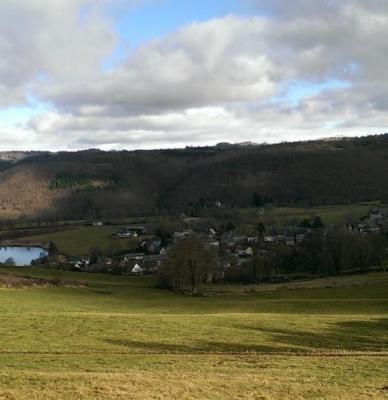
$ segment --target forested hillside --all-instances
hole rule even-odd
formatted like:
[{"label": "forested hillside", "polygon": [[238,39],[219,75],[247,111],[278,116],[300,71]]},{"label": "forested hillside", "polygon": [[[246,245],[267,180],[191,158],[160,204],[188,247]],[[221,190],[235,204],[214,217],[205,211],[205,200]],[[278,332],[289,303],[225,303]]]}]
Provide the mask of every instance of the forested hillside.
[{"label": "forested hillside", "polygon": [[171,150],[106,152],[95,150],[71,153],[41,154],[33,155],[18,161],[3,161],[0,166],[0,219],[30,218],[34,219],[93,218],[104,218],[157,213],[161,211],[176,211],[199,208],[221,201],[226,207],[247,207],[266,199],[278,205],[298,205],[343,204],[359,201],[388,200],[388,134],[357,139],[346,139],[253,146],[222,146]]}]

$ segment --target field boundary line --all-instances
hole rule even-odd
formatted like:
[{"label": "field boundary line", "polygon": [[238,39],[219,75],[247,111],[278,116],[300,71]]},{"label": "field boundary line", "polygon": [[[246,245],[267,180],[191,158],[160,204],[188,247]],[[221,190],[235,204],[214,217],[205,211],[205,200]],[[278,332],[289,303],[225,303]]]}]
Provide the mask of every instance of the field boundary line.
[{"label": "field boundary line", "polygon": [[350,357],[388,357],[388,352],[327,352],[253,352],[255,351],[249,352],[106,352],[102,351],[90,352],[59,352],[54,351],[50,352],[18,351],[0,351],[0,355],[33,355],[46,356],[64,355],[75,356],[73,355],[92,356],[100,355],[109,356],[153,356],[157,355],[170,356],[210,356],[214,355],[219,356],[266,356],[289,357],[322,357],[333,358],[337,357],[341,358]]}]

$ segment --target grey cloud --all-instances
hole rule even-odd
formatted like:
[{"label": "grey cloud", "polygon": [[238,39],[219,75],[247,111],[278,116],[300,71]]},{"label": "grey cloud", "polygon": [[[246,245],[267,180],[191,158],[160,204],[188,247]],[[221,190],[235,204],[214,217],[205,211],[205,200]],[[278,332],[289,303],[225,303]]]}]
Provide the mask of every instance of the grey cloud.
[{"label": "grey cloud", "polygon": [[81,9],[91,4],[90,0],[59,0],[54,2],[46,0],[2,0],[0,4],[0,87],[8,94],[0,97],[0,105],[12,105],[26,99],[27,92],[38,83],[38,78],[44,76],[51,80],[60,80],[71,81],[85,78],[87,76],[96,75],[100,70],[100,62],[112,52],[116,41],[108,22],[100,17],[95,6],[90,5],[90,11],[84,14],[81,21]]},{"label": "grey cloud", "polygon": [[384,0],[294,0],[290,1],[286,0],[242,0],[242,2],[252,6],[263,12],[267,12],[272,16],[276,18],[299,18],[320,17],[324,18],[331,17],[339,12],[339,10],[354,8],[360,9],[363,11],[371,11],[379,13],[386,13],[388,10],[388,3]]},{"label": "grey cloud", "polygon": [[220,20],[215,20],[204,23],[191,25],[164,39],[154,41],[132,53],[123,65],[103,76],[98,80],[88,80],[72,85],[48,85],[42,94],[64,109],[76,109],[80,107],[100,105],[110,114],[152,112],[159,110],[179,109],[238,101],[255,100],[268,97],[274,94],[275,84],[271,76],[273,67],[266,55],[256,49],[265,25],[264,21],[258,18],[247,20],[231,17]]},{"label": "grey cloud", "polygon": [[[56,111],[34,117],[20,134],[29,137],[48,148],[124,147],[129,148],[149,148],[250,140],[261,142],[316,138],[325,136],[373,133],[388,126],[388,55],[385,42],[388,31],[388,2],[375,0],[311,1],[251,0],[259,9],[270,12],[271,18],[258,17],[242,18],[231,16],[202,23],[195,23],[165,37],[152,41],[129,53],[124,61],[109,71],[102,72],[99,67],[102,60],[113,51],[116,39],[107,20],[102,17],[101,8],[110,7],[110,1],[73,0],[63,4],[60,13],[49,7],[43,10],[38,0],[0,3],[0,11],[7,11],[8,18],[22,6],[27,8],[20,15],[26,28],[24,34],[13,33],[13,27],[0,28],[0,56],[8,55],[7,61],[0,61],[0,95],[9,92],[8,102],[21,101],[29,89],[42,100],[52,102]],[[334,79],[350,82],[347,88],[330,89],[303,99],[296,106],[281,98],[293,82],[323,83]],[[92,7],[88,18],[80,26],[78,18],[80,5]],[[48,80],[33,79],[43,72],[47,73]],[[65,14],[64,22],[59,21],[59,14]],[[39,20],[40,27],[36,27],[35,18]]]}]

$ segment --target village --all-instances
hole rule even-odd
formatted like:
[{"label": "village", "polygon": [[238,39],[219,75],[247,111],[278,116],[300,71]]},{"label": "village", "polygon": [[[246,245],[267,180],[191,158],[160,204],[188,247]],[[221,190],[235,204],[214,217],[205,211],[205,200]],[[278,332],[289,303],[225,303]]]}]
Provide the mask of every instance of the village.
[{"label": "village", "polygon": [[[120,275],[157,275],[164,261],[168,259],[170,249],[180,241],[194,236],[199,238],[215,254],[222,264],[222,268],[226,270],[232,266],[242,267],[252,261],[252,258],[272,255],[278,252],[294,252],[304,246],[317,230],[324,236],[331,232],[342,232],[355,237],[366,237],[373,235],[386,234],[388,230],[388,216],[385,211],[378,209],[371,209],[368,214],[359,221],[353,221],[338,225],[324,225],[319,216],[304,220],[298,224],[281,226],[257,224],[256,232],[246,231],[235,226],[231,223],[226,224],[212,224],[204,218],[188,216],[182,214],[176,217],[179,223],[175,227],[180,226],[181,230],[161,230],[158,226],[136,225],[129,225],[119,229],[114,234],[114,239],[118,241],[130,238],[137,241],[138,245],[134,251],[109,256],[98,254],[92,254],[82,257],[53,257],[54,262],[69,266],[76,271],[113,274]],[[104,221],[94,221],[92,226],[99,227],[104,226]],[[261,209],[257,212],[261,215],[265,214],[265,210]],[[217,203],[217,207],[221,207],[221,203]]]}]

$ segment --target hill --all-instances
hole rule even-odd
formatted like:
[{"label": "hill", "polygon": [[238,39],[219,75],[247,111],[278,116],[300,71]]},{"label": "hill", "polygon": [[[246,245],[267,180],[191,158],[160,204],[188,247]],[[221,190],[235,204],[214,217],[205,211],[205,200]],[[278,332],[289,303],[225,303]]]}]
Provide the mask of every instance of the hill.
[{"label": "hill", "polygon": [[48,154],[48,152],[28,151],[0,151],[0,160],[3,161],[11,163],[19,161],[26,158],[36,156],[42,154]]},{"label": "hill", "polygon": [[5,161],[0,166],[0,220],[23,218],[36,219],[105,218],[154,214],[160,211],[180,211],[199,208],[221,201],[223,205],[233,207],[247,207],[265,198],[281,206],[348,204],[358,201],[388,200],[388,186],[385,181],[388,168],[388,134],[361,138],[328,140],[267,145],[229,145],[171,150],[105,152],[96,150],[78,152],[40,153]]}]

